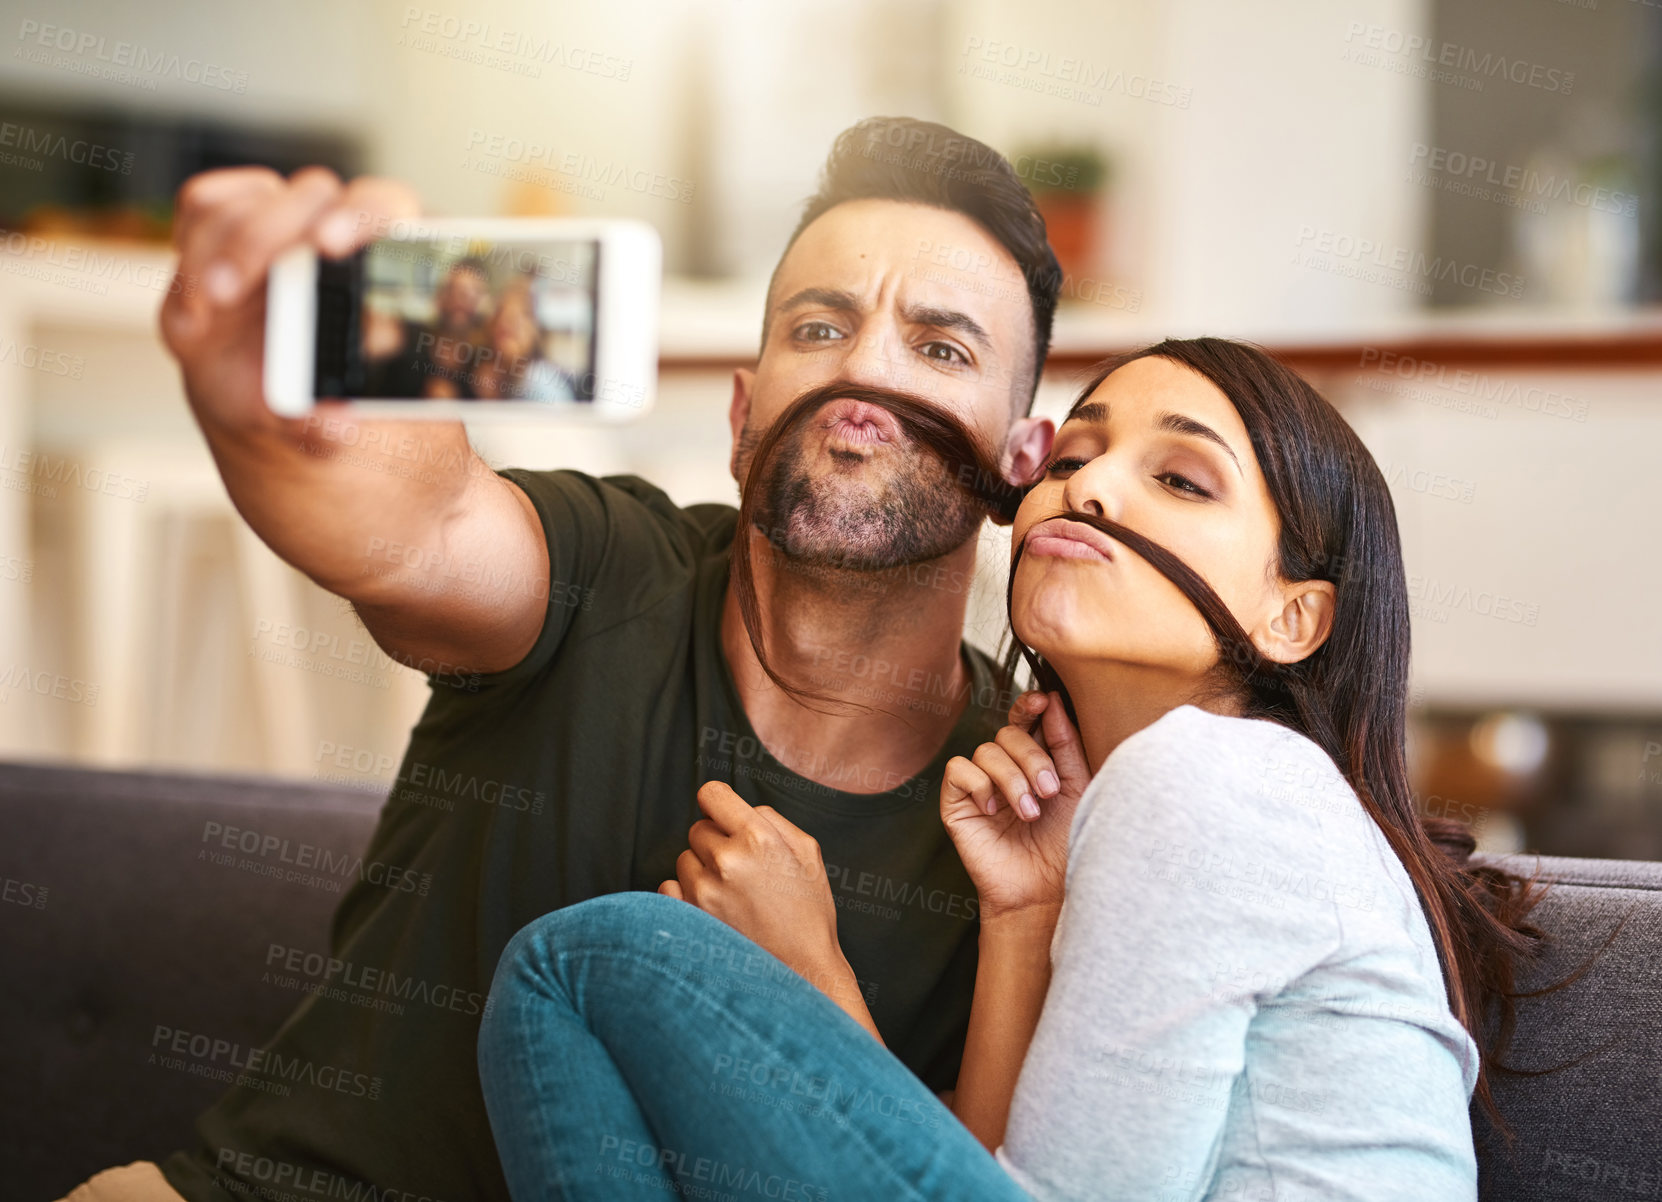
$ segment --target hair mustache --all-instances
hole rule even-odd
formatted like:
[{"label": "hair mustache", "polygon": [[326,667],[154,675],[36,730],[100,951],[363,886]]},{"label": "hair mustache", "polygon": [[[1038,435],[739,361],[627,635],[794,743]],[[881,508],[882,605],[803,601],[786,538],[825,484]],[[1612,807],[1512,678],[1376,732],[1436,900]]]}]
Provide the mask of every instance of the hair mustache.
[{"label": "hair mustache", "polygon": [[[1273,673],[1279,666],[1264,657],[1217,593],[1193,568],[1171,551],[1142,534],[1111,519],[1086,512],[1063,509],[1036,520],[1064,519],[1094,528],[1130,549],[1173,584],[1199,613],[1212,632],[1220,653],[1220,664],[1245,680],[1262,673]],[[1039,681],[1054,681],[1054,672],[1013,632],[1013,586],[1024,548],[1022,543],[1013,543],[1005,607],[1011,626],[1011,637]]]},{"label": "hair mustache", "polygon": [[745,474],[730,561],[730,582],[751,647],[765,674],[785,692],[800,702],[827,701],[847,706],[848,701],[801,687],[784,679],[771,664],[765,648],[749,533],[758,529],[772,541],[759,519],[768,477],[786,440],[830,401],[851,400],[881,406],[895,418],[903,437],[933,453],[949,476],[989,514],[1004,522],[1011,521],[1027,490],[1006,481],[992,450],[956,417],[919,394],[887,388],[834,381],[801,394],[776,418],[756,442]]},{"label": "hair mustache", "polygon": [[1027,489],[1005,480],[995,452],[956,417],[922,395],[896,389],[835,381],[805,392],[788,405],[757,442],[746,475],[743,493],[747,497],[758,491],[776,451],[785,439],[828,403],[843,399],[879,405],[893,416],[905,437],[940,459],[946,471],[989,515],[1006,522],[1012,519]]}]

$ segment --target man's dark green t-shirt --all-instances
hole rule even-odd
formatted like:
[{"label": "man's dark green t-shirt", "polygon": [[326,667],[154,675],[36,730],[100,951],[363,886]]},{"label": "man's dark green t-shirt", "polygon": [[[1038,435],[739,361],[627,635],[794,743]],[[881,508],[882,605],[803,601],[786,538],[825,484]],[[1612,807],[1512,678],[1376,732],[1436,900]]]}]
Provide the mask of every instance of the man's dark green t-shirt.
[{"label": "man's dark green t-shirt", "polygon": [[[191,1202],[228,1202],[279,1187],[293,1196],[401,1202],[508,1199],[476,1074],[476,1036],[499,954],[520,927],[549,911],[609,892],[656,889],[686,846],[701,782],[724,779],[752,804],[769,804],[819,840],[838,907],[838,937],[888,1047],[936,1091],[954,1085],[965,1035],[977,953],[977,895],[938,817],[938,786],[946,760],[994,736],[1011,700],[989,659],[965,645],[973,690],[952,735],[922,776],[886,781],[862,763],[811,763],[787,748],[764,749],[746,719],[720,645],[720,621],[736,514],[728,505],[675,506],[661,491],[633,477],[598,479],[574,472],[504,472],[533,499],[549,543],[548,617],[534,647],[518,666],[490,677],[436,678],[364,860],[389,869],[354,883],[335,915],[328,949],[278,949],[259,970],[271,986],[308,994],[263,1052],[262,1064],[290,1083],[286,1096],[259,1087],[259,1073],[231,1089],[197,1124],[204,1145],[166,1160],[164,1175]],[[955,705],[948,681],[858,656],[859,648],[827,648],[824,667],[854,681],[849,697],[888,708]]]}]

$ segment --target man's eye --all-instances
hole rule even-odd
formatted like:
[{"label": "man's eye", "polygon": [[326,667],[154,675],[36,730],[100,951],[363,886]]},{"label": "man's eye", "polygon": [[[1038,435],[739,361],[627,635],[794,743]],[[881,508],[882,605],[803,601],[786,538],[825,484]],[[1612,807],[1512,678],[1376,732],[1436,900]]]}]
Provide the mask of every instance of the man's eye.
[{"label": "man's eye", "polygon": [[793,332],[798,339],[808,341],[827,341],[843,338],[842,332],[827,322],[819,321],[810,321],[797,326]]},{"label": "man's eye", "polygon": [[1046,464],[1045,471],[1046,476],[1062,475],[1076,471],[1085,466],[1086,460],[1074,457],[1056,457]]},{"label": "man's eye", "polygon": [[931,341],[923,344],[920,349],[925,356],[942,362],[967,364],[968,360],[961,350],[949,343],[938,341]]},{"label": "man's eye", "polygon": [[1201,497],[1210,499],[1212,494],[1183,475],[1173,472],[1159,474],[1156,479],[1174,489]]}]

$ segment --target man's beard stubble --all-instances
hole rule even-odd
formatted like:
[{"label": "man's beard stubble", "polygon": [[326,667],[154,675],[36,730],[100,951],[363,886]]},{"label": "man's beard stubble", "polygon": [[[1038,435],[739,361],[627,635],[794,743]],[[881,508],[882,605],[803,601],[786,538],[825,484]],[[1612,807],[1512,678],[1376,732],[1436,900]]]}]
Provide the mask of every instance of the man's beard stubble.
[{"label": "man's beard stubble", "polygon": [[[833,471],[816,478],[807,467],[807,440],[820,434],[818,426],[806,420],[786,435],[756,481],[755,523],[793,571],[819,577],[845,572],[872,573],[940,559],[976,536],[987,510],[956,478],[945,462],[914,437],[906,414],[886,405],[903,430],[900,443],[878,443],[858,482]],[[763,434],[747,422],[740,436],[738,461],[748,471]],[[884,390],[861,389],[861,397],[882,405]]]}]

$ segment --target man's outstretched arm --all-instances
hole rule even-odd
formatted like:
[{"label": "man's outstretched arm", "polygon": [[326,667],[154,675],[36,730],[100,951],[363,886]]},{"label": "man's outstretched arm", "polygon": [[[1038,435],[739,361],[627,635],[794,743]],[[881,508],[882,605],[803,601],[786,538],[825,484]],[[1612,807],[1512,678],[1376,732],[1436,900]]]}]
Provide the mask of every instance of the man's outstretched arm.
[{"label": "man's outstretched arm", "polygon": [[430,672],[494,672],[524,658],[537,639],[546,612],[550,563],[544,533],[531,502],[518,487],[494,473],[472,449],[460,422],[364,420],[327,405],[308,418],[279,418],[265,404],[262,385],[266,276],[277,256],[305,242],[327,255],[343,255],[369,241],[389,221],[418,215],[414,193],[395,181],[363,177],[344,185],[328,170],[308,167],[286,180],[270,170],[249,167],[208,172],[189,179],[179,193],[174,234],[183,286],[171,289],[161,309],[161,335],[181,366],[186,394],[236,509],[278,555],[324,588],[351,601],[370,632],[389,656]]}]

